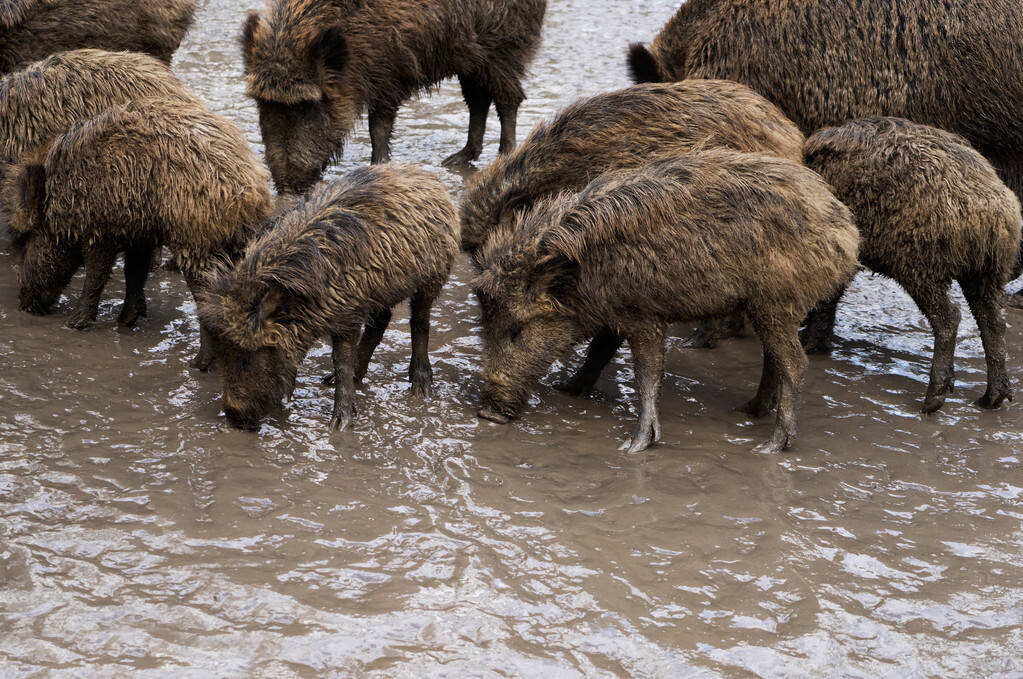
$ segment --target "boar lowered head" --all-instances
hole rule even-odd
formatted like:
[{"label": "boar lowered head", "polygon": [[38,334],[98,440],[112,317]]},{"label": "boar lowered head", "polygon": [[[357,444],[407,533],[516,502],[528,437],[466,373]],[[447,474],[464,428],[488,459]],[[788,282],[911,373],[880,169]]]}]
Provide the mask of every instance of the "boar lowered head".
[{"label": "boar lowered head", "polygon": [[354,126],[363,106],[362,84],[351,72],[348,42],[336,20],[334,3],[300,0],[273,3],[266,18],[255,12],[250,12],[244,24],[241,39],[246,74],[247,94],[256,101],[266,160],[279,192],[303,193],[315,183],[332,160],[341,156],[344,141]]}]

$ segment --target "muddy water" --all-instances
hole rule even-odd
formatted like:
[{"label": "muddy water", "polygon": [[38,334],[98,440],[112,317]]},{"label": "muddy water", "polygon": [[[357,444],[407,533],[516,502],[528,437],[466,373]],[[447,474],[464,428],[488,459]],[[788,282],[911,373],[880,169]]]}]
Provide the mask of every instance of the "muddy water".
[{"label": "muddy water", "polygon": [[[788,454],[757,455],[750,448],[769,435],[770,421],[750,422],[731,410],[754,392],[761,360],[755,339],[732,340],[713,352],[670,348],[662,407],[665,443],[637,456],[616,451],[633,424],[631,370],[621,358],[590,400],[572,400],[550,389],[567,369],[556,365],[518,423],[502,427],[476,420],[480,342],[467,265],[460,262],[436,312],[432,348],[437,394],[426,403],[408,396],[403,378],[410,345],[404,310],[385,337],[358,400],[359,416],[352,432],[327,435],[330,392],[316,381],[330,359],[322,346],[306,361],[293,402],[255,434],[233,431],[219,412],[217,379],[186,368],[198,344],[192,304],[178,275],[160,271],[150,283],[150,316],[133,331],[115,327],[120,283],[114,280],[94,330],[65,330],[66,298],[52,317],[33,317],[17,311],[15,274],[4,251],[0,267],[0,677],[613,677],[920,677],[1023,676],[1023,411],[1018,404],[985,413],[971,404],[983,389],[983,358],[973,322],[961,326],[957,392],[936,416],[919,415],[930,346],[926,323],[903,294],[881,279],[861,276],[840,313],[836,352],[811,361],[798,443]],[[620,55],[627,40],[649,37],[674,9],[675,1],[552,0],[544,46],[529,81],[523,129],[576,96],[626,84]],[[242,97],[235,35],[244,11],[238,3],[209,0],[174,66],[216,109],[236,119],[258,147],[254,108]],[[464,142],[466,114],[451,83],[405,110],[396,131],[394,156],[439,169],[457,196],[463,179],[435,166]],[[1012,377],[1023,384],[1023,312],[1009,313]],[[338,172],[368,160],[366,129],[360,128]],[[484,162],[495,156],[496,126],[492,119]]]}]

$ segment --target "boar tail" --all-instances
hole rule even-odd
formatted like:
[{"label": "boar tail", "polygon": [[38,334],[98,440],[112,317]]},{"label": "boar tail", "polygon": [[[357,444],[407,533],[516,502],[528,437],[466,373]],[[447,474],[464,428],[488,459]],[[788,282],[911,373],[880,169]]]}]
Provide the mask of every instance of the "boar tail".
[{"label": "boar tail", "polygon": [[0,165],[0,204],[12,229],[17,232],[28,233],[43,224],[46,196],[46,175],[44,165],[35,163],[9,164]]},{"label": "boar tail", "polygon": [[651,82],[662,82],[666,80],[661,72],[654,56],[643,43],[632,43],[629,47],[627,60],[629,69],[633,82],[637,84]]}]

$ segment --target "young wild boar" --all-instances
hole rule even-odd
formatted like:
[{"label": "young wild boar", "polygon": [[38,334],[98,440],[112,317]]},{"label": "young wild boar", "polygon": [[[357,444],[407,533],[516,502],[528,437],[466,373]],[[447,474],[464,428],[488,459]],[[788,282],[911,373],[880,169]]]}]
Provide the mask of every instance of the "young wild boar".
[{"label": "young wild boar", "polygon": [[[130,323],[145,312],[144,287],[154,246],[162,242],[174,253],[192,292],[196,292],[201,273],[216,258],[239,252],[270,211],[269,174],[255,156],[240,131],[231,121],[182,100],[150,98],[111,108],[94,118],[78,123],[55,141],[40,161],[29,160],[13,168],[4,181],[2,201],[12,228],[24,237],[24,254],[20,275],[20,307],[41,314],[55,302],[84,258],[86,273],[82,295],[67,324],[78,329],[89,326],[95,318],[100,297],[118,252],[125,252],[126,304],[121,313],[121,322]],[[205,369],[213,359],[204,340],[195,366]]]},{"label": "young wild boar", "polygon": [[859,117],[896,116],[959,133],[991,162],[1005,182],[1023,201],[1023,30],[1023,4],[1013,0],[974,0],[965,3],[942,0],[783,0],[768,2],[749,0],[691,0],[682,5],[648,49],[637,43],[630,47],[629,62],[636,82],[681,80],[687,78],[724,78],[744,83],[774,102],[807,134]]},{"label": "young wild boar", "polygon": [[334,404],[329,426],[344,429],[355,413],[354,387],[365,375],[369,361],[391,318],[391,308],[410,297],[412,348],[409,378],[414,394],[427,394],[432,378],[428,356],[429,310],[446,280],[458,246],[457,216],[444,184],[433,174],[410,166],[382,164],[356,170],[340,181],[319,185],[293,209],[283,214],[258,238],[248,245],[240,262],[212,271],[198,300],[200,317],[212,330],[222,362],[225,413],[229,421],[240,428],[256,428],[260,419],[291,393],[300,362],[318,339],[330,335],[333,347]]},{"label": "young wild boar", "polygon": [[[656,159],[672,158],[694,149],[718,147],[750,152],[760,152],[801,162],[804,137],[797,127],[774,105],[745,86],[728,81],[690,80],[676,83],[639,85],[581,100],[558,113],[552,120],[538,125],[515,151],[480,171],[468,187],[460,207],[462,247],[473,256],[495,231],[511,229],[516,217],[540,199],[565,191],[580,191],[594,176],[609,170],[631,168]],[[612,333],[601,333],[594,339],[583,367],[563,388],[570,394],[584,395],[593,388],[601,368],[617,351],[623,340]],[[710,346],[716,337],[728,334],[718,321],[704,323],[688,342],[695,346]],[[731,317],[730,325],[742,327],[742,314]]]},{"label": "young wild boar", "polygon": [[783,450],[796,434],[795,408],[807,363],[796,332],[807,310],[848,283],[855,271],[858,236],[850,214],[817,175],[791,160],[715,149],[600,176],[578,194],[549,199],[525,216],[515,232],[499,232],[480,253],[483,270],[474,283],[483,311],[483,401],[479,416],[502,423],[517,415],[533,386],[549,366],[573,345],[608,328],[628,340],[634,357],[641,412],[628,450],[639,451],[661,438],[657,404],[662,375],[665,333],[669,323],[744,310],[764,344],[764,368],[758,392],[746,409],[759,417],[778,405],[777,424],[767,449]]},{"label": "young wild boar", "polygon": [[[934,334],[933,360],[923,411],[930,413],[939,408],[954,385],[953,359],[960,313],[947,294],[952,280],[957,280],[978,324],[987,361],[988,389],[977,404],[992,409],[1013,396],[1005,368],[1005,323],[1002,313],[1001,290],[1009,280],[1020,242],[1020,205],[1016,197],[1001,181],[990,164],[958,135],[893,117],[857,120],[818,132],[806,142],[806,163],[831,183],[836,195],[853,211],[861,236],[860,261],[872,270],[892,278],[906,290],[929,321]],[[810,318],[802,339],[808,351],[827,351],[829,347],[840,293],[817,308]]]},{"label": "young wild boar", "polygon": [[4,0],[0,5],[0,73],[8,73],[55,53],[83,48],[95,48],[108,50],[145,52],[169,64],[172,56],[191,24],[197,0]]},{"label": "young wild boar", "polygon": [[332,158],[341,155],[343,143],[361,114],[368,112],[373,163],[389,160],[389,140],[398,109],[407,98],[457,74],[470,115],[468,142],[463,150],[446,159],[446,164],[462,164],[477,159],[481,151],[486,120],[491,101],[495,104],[501,124],[501,154],[514,148],[517,109],[524,96],[520,83],[538,45],[547,0],[271,0],[265,14],[250,13],[243,27],[242,42],[248,93],[257,103],[267,161],[279,190],[301,193],[317,180]]}]

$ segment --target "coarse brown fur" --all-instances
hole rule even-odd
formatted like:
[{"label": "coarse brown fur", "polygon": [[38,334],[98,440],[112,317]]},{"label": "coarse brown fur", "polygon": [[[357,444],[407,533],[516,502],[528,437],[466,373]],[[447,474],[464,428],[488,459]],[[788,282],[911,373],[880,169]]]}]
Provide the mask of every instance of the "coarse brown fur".
[{"label": "coarse brown fur", "polygon": [[[25,254],[20,275],[20,305],[27,310],[45,313],[68,283],[77,266],[54,264],[68,261],[79,247],[85,259],[86,278],[81,298],[67,325],[86,328],[95,318],[99,300],[117,253],[124,250],[126,285],[131,304],[122,309],[121,322],[130,323],[145,310],[144,286],[154,245],[162,242],[171,249],[194,293],[201,274],[216,258],[239,252],[270,211],[269,176],[234,123],[184,100],[150,98],[111,108],[96,117],[78,123],[54,141],[40,164],[29,160],[7,174],[1,200],[13,228],[26,234]],[[206,368],[211,358],[205,344],[196,365]]]},{"label": "coarse brown fur", "polygon": [[849,210],[836,199],[818,175],[788,159],[716,149],[599,176],[580,193],[546,200],[524,217],[515,232],[502,232],[486,243],[480,256],[484,269],[474,283],[483,309],[484,383],[481,416],[503,422],[519,413],[535,381],[571,346],[608,328],[629,341],[636,365],[641,415],[629,449],[637,451],[660,438],[657,402],[662,373],[665,331],[669,323],[744,310],[764,343],[764,372],[757,395],[748,405],[749,412],[761,416],[778,404],[777,426],[768,448],[784,449],[795,434],[795,404],[807,362],[797,336],[798,325],[809,308],[847,284],[855,272],[858,235]]},{"label": "coarse brown fur", "polygon": [[400,164],[380,164],[356,170],[342,180],[316,186],[298,205],[275,220],[263,235],[249,244],[241,261],[210,273],[206,290],[197,297],[200,316],[212,330],[223,362],[224,406],[228,419],[239,427],[252,428],[292,390],[298,365],[316,341],[326,335],[332,338],[335,396],[331,427],[344,429],[354,413],[354,386],[365,374],[368,362],[390,319],[392,307],[410,297],[412,348],[409,376],[414,393],[427,393],[432,379],[427,351],[430,307],[447,279],[457,248],[457,214],[444,185],[433,173]]},{"label": "coarse brown fur", "polygon": [[[896,118],[859,119],[815,134],[806,143],[806,163],[831,183],[837,196],[852,209],[861,235],[860,260],[865,266],[898,282],[912,297],[931,324],[935,338],[930,380],[923,408],[928,413],[939,408],[954,385],[953,359],[960,313],[947,294],[952,280],[958,281],[980,330],[988,365],[988,387],[978,404],[992,409],[1013,396],[1005,367],[1004,323],[1001,290],[1009,280],[1020,242],[1020,206],[1017,198],[998,177],[992,166],[963,138],[948,132]],[[840,293],[813,313],[802,338],[808,351],[828,351]]]},{"label": "coarse brown fur", "polygon": [[535,201],[565,191],[580,191],[591,179],[608,170],[632,168],[654,160],[671,158],[698,148],[726,148],[747,152],[760,152],[801,161],[804,137],[776,106],[743,85],[727,81],[691,80],[677,83],[638,85],[580,100],[534,128],[520,147],[479,172],[467,188],[460,206],[462,248],[473,255],[497,229],[510,230],[517,214],[530,208]]},{"label": "coarse brown fur", "polygon": [[857,117],[896,116],[960,133],[993,164],[1006,184],[1023,200],[1023,39],[1023,4],[1015,0],[975,0],[968,2],[932,0],[688,0],[647,48],[634,43],[629,58],[635,79],[667,81],[689,78],[723,78],[745,83],[778,105],[807,134]]},{"label": "coarse brown fur", "polygon": [[146,52],[168,64],[191,24],[197,0],[4,0],[0,5],[0,73],[12,72],[30,63],[59,52],[84,48]]},{"label": "coarse brown fur", "polygon": [[520,83],[538,45],[547,0],[271,0],[264,14],[250,13],[243,28],[242,43],[248,94],[257,101],[267,160],[279,191],[303,192],[318,179],[331,159],[341,155],[343,144],[361,114],[368,113],[373,163],[389,160],[389,139],[398,108],[409,98],[451,76],[458,76],[471,114],[467,147],[444,161],[455,165],[477,159],[481,151],[487,113],[493,101],[501,121],[501,153],[514,148],[517,109],[524,96]]}]

